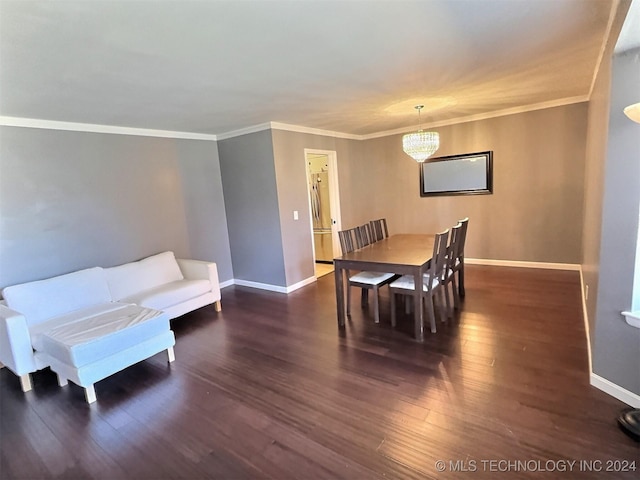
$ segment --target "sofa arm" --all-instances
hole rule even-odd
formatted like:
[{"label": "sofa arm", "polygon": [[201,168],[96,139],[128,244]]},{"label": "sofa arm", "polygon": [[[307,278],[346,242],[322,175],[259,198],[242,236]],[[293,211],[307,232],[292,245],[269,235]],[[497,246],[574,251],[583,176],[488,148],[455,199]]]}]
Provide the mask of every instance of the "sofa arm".
[{"label": "sofa arm", "polygon": [[211,291],[214,295],[216,306],[216,311],[221,311],[221,306],[220,301],[221,297],[220,288],[216,263],[189,259],[176,259],[177,262],[185,279],[192,280],[208,280],[211,284]]},{"label": "sofa arm", "polygon": [[0,304],[0,362],[6,366],[18,376],[22,376],[37,370],[29,332],[25,318],[22,314],[5,306]]}]

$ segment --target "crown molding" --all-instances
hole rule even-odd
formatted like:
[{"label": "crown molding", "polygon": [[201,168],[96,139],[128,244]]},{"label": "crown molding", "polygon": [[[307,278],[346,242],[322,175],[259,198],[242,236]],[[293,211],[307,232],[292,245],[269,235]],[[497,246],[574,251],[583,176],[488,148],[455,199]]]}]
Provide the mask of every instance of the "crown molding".
[{"label": "crown molding", "polygon": [[[423,123],[421,128],[426,129],[446,126],[489,119],[516,114],[525,113],[533,111],[585,102],[589,100],[588,94],[579,96],[571,97],[534,104],[495,111],[480,114],[458,117],[437,122]],[[360,136],[360,139],[365,140],[398,134],[412,132],[416,130],[415,124],[413,127],[405,127],[397,129]]]},{"label": "crown molding", "polygon": [[218,140],[223,140],[261,131],[268,130],[271,128],[271,123],[269,122],[264,123],[248,127],[219,134],[216,136]]},{"label": "crown molding", "polygon": [[335,138],[341,138],[357,140],[362,140],[364,136],[334,131],[320,129],[296,125],[288,124],[277,122],[268,122],[256,125],[220,134],[217,135],[218,140],[222,140],[270,129],[273,130],[278,130],[332,137]]},{"label": "crown molding", "polygon": [[323,136],[329,136],[335,138],[340,138],[356,140],[363,140],[365,136],[361,135],[351,134],[341,132],[319,129],[275,122],[270,122],[271,128],[275,130],[281,130],[300,133],[304,133]]},{"label": "crown molding", "polygon": [[[270,129],[355,140],[365,140],[383,137],[415,131],[416,126],[406,127],[364,135],[359,135],[275,122],[268,122],[216,135],[187,132],[182,132],[126,127],[35,119],[4,116],[0,116],[0,125],[33,128],[130,135],[215,141],[223,140]],[[583,95],[556,100],[474,115],[458,117],[438,122],[426,123],[422,125],[423,129],[440,127],[488,119],[590,101],[588,95]]]},{"label": "crown molding", "polygon": [[5,116],[0,116],[0,125],[18,127],[57,130],[127,135],[198,140],[217,141],[217,135],[172,131],[138,128],[93,124],[36,119]]}]

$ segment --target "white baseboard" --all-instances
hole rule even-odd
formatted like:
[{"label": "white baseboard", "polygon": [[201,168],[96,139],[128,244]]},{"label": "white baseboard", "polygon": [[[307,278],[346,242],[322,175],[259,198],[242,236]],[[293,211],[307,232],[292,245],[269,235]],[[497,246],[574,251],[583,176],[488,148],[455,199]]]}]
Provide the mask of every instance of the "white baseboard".
[{"label": "white baseboard", "polygon": [[231,279],[220,283],[220,287],[221,289],[225,288],[234,284],[234,279]]},{"label": "white baseboard", "polygon": [[580,264],[559,263],[537,262],[522,261],[502,260],[489,259],[465,258],[465,263],[469,264],[493,266],[518,267],[519,268],[531,268],[548,269],[561,270],[580,271]]},{"label": "white baseboard", "polygon": [[243,286],[265,290],[288,294],[296,290],[316,281],[318,279],[314,276],[301,281],[297,283],[286,287],[275,285],[249,281],[237,279],[233,279],[233,284]]},{"label": "white baseboard", "polygon": [[585,295],[585,287],[582,269],[580,267],[581,296],[582,302],[583,314],[588,352],[589,372],[590,385],[608,394],[634,408],[640,408],[640,396],[594,373],[593,369],[589,322],[588,313]]},{"label": "white baseboard", "polygon": [[595,387],[634,408],[640,408],[640,396],[623,388],[616,384],[592,372],[590,373],[590,384]]}]

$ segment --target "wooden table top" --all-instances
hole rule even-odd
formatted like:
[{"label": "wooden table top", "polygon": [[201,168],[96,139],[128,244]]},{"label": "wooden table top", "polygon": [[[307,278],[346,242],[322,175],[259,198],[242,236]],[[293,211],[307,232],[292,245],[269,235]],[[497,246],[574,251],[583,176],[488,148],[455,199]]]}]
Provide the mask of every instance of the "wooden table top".
[{"label": "wooden table top", "polygon": [[416,266],[422,266],[430,260],[433,253],[434,240],[435,236],[432,234],[398,234],[372,244],[352,252],[343,255],[334,259],[336,261],[371,263],[395,265]]}]

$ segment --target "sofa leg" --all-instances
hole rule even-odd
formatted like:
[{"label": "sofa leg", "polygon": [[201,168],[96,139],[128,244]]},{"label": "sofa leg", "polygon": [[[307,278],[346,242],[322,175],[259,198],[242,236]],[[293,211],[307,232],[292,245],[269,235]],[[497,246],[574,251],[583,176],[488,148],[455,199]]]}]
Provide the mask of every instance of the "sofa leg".
[{"label": "sofa leg", "polygon": [[168,362],[171,363],[174,361],[175,361],[175,356],[173,347],[169,347],[167,350]]},{"label": "sofa leg", "polygon": [[222,308],[221,305],[221,301],[219,300],[214,303],[214,307],[216,312],[221,312]]},{"label": "sofa leg", "polygon": [[94,386],[93,384],[85,388],[85,397],[88,404],[94,403],[96,400],[96,395]]},{"label": "sofa leg", "polygon": [[55,375],[57,375],[58,385],[61,387],[68,385],[68,380],[58,374]]},{"label": "sofa leg", "polygon": [[19,377],[20,379],[21,387],[23,392],[27,392],[31,390],[32,390],[32,385],[30,377],[30,374],[26,374]]}]

